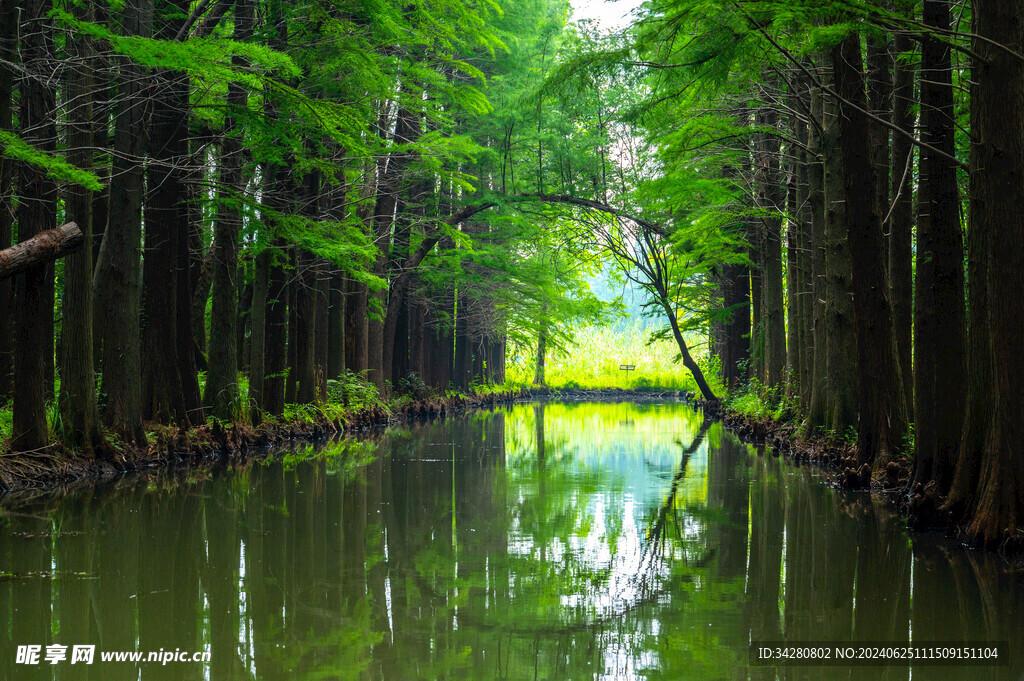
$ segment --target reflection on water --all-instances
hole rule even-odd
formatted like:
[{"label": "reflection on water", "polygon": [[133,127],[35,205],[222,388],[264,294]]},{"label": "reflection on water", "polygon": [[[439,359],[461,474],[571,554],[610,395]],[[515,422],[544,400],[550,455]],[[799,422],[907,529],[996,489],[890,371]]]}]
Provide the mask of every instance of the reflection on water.
[{"label": "reflection on water", "polygon": [[[527,405],[402,429],[219,472],[165,483],[142,483],[6,511],[0,527],[0,679],[137,679],[178,679],[549,679],[1018,679],[1024,662],[1019,654],[1007,667],[749,668],[746,649],[750,640],[1007,640],[1021,648],[1024,587],[997,556],[967,552],[935,536],[908,536],[900,520],[869,496],[843,495],[818,483],[813,472],[759,456],[682,404],[547,404]],[[98,650],[211,650],[212,663],[28,665],[14,663],[18,644],[95,644]]]}]

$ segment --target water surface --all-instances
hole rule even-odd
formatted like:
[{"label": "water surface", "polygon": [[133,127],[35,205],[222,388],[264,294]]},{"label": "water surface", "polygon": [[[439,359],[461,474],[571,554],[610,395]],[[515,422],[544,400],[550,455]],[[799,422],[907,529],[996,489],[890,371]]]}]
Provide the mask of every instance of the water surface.
[{"label": "water surface", "polygon": [[[685,405],[673,403],[537,403],[405,427],[316,448],[306,446],[229,469],[158,477],[76,496],[8,508],[0,521],[0,679],[388,679],[1019,679],[1024,665],[1020,653],[1003,667],[752,667],[747,663],[750,640],[1003,640],[1024,648],[1023,581],[997,555],[969,552],[935,535],[910,535],[883,502],[865,495],[844,495],[821,484],[814,469],[796,467],[757,453]],[[95,644],[98,660],[91,664],[16,664],[17,645]],[[98,651],[162,650],[209,650],[211,663],[101,663]]]}]

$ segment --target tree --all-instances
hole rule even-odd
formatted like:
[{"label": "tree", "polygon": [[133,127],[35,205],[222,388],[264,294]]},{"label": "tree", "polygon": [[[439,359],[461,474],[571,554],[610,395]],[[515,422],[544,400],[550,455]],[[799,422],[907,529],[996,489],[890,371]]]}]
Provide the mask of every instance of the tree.
[{"label": "tree", "polygon": [[[940,494],[946,494],[952,482],[963,425],[962,401],[959,394],[965,381],[965,328],[963,252],[955,158],[955,127],[950,46],[938,41],[926,39],[922,45],[921,76],[921,119],[922,139],[930,146],[921,150],[914,317],[914,366],[915,482],[936,481]],[[924,0],[924,23],[939,32],[950,30],[949,6],[946,0]]]},{"label": "tree", "polygon": [[[221,193],[214,235],[214,265],[211,296],[212,300],[210,346],[210,370],[208,374],[204,400],[216,417],[227,420],[235,417],[238,392],[238,357],[236,339],[238,316],[238,242],[242,224],[242,214],[240,207],[245,190],[243,143],[244,128],[237,124],[237,118],[248,106],[247,90],[240,85],[233,83],[228,85],[227,104],[229,111],[225,118],[223,139],[221,145]],[[240,43],[248,41],[253,35],[254,9],[251,0],[235,0],[234,40]],[[245,63],[242,57],[234,57],[231,64],[241,68]]]},{"label": "tree", "polygon": [[[1006,254],[1024,249],[1024,198],[1015,185],[1024,172],[1024,64],[1018,55],[1024,47],[1024,25],[1017,4],[1008,0],[977,3],[974,16],[976,36],[971,47],[982,57],[972,77],[971,215],[969,277],[973,292],[978,277],[983,275],[987,301],[971,296],[971,368],[977,370],[968,384],[970,397],[959,466],[950,502],[966,505],[970,536],[979,544],[992,546],[1011,537],[1024,516],[1024,474],[1018,449],[1022,437],[1020,415],[1024,409],[1024,396],[1019,388],[1023,375],[1019,352],[1024,332],[1018,301],[1022,272]],[[980,364],[986,360],[986,348],[979,345],[987,334],[991,351],[991,374]],[[987,311],[987,328],[982,327],[985,321],[975,316]],[[971,494],[970,483],[977,474],[977,486]]]},{"label": "tree", "polygon": [[[47,389],[47,353],[53,361],[53,264],[43,263],[30,268],[16,279],[13,419],[11,448],[16,451],[34,451],[45,447],[49,440],[45,408]],[[19,122],[23,138],[44,152],[56,149],[55,96],[48,83],[53,53],[52,26],[47,14],[50,8],[49,0],[36,0],[25,5],[22,15],[20,48],[23,73],[20,83],[20,101]],[[44,169],[34,164],[23,163],[20,184],[21,200],[18,207],[18,237],[22,241],[56,226],[57,186]]]},{"label": "tree", "polygon": [[[94,281],[96,324],[101,328],[102,344],[103,421],[124,441],[137,444],[145,443],[145,433],[142,426],[140,332],[139,318],[141,283],[142,208],[144,197],[144,167],[142,160],[147,140],[151,107],[146,92],[149,77],[148,70],[128,60],[121,63],[118,75],[119,95],[115,120],[114,155],[111,175],[110,204],[121,208],[110,213],[97,260]],[[128,36],[150,37],[152,29],[153,0],[126,0],[121,11],[123,29]]]},{"label": "tree", "polygon": [[831,49],[831,61],[839,97],[839,145],[843,159],[845,208],[853,273],[852,285],[856,331],[859,384],[858,459],[859,464],[883,465],[904,448],[908,421],[904,390],[893,337],[891,308],[887,296],[881,244],[882,237],[875,169],[868,154],[871,147],[869,119],[864,112],[867,105],[864,84],[863,62],[859,37],[852,33]]},{"label": "tree", "polygon": [[[89,452],[104,443],[99,427],[93,352],[93,302],[92,297],[93,255],[93,199],[89,190],[79,185],[71,185],[66,200],[66,216],[77,224],[82,233],[83,245],[65,260],[63,313],[60,370],[61,380],[59,398],[63,440],[68,445]],[[89,42],[82,35],[69,40],[68,50],[78,63],[77,67],[69,72],[66,95],[68,125],[66,136],[68,161],[81,169],[92,169],[93,78],[90,61],[93,51]],[[79,17],[87,21],[91,18],[89,7],[78,9]]]}]

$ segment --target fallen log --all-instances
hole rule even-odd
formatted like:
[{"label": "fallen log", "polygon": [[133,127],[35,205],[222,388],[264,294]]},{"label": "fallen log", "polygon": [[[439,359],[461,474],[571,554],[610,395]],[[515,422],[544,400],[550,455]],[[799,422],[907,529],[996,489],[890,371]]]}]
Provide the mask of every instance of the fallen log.
[{"label": "fallen log", "polygon": [[84,235],[74,221],[59,227],[41,232],[30,238],[0,252],[0,279],[9,278],[33,266],[46,263],[63,257],[77,249],[84,242]]}]

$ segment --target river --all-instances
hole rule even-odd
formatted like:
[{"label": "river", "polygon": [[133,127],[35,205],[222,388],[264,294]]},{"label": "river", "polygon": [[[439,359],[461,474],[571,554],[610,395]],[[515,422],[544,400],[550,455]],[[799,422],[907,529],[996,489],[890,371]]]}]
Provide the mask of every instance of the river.
[{"label": "river", "polygon": [[[283,451],[214,470],[173,470],[75,494],[4,504],[0,528],[0,679],[256,679],[263,681],[321,679],[545,679],[1020,679],[1024,668],[1024,578],[997,555],[970,551],[939,535],[910,533],[884,501],[865,494],[840,493],[821,483],[819,471],[761,455],[681,402],[556,402],[523,404]],[[900,663],[887,666],[776,666],[751,664],[751,641],[820,642],[1004,642],[998,667]],[[207,650],[210,661],[103,662],[102,654],[137,651],[184,656]],[[93,646],[94,662],[72,661],[75,646]]]}]

